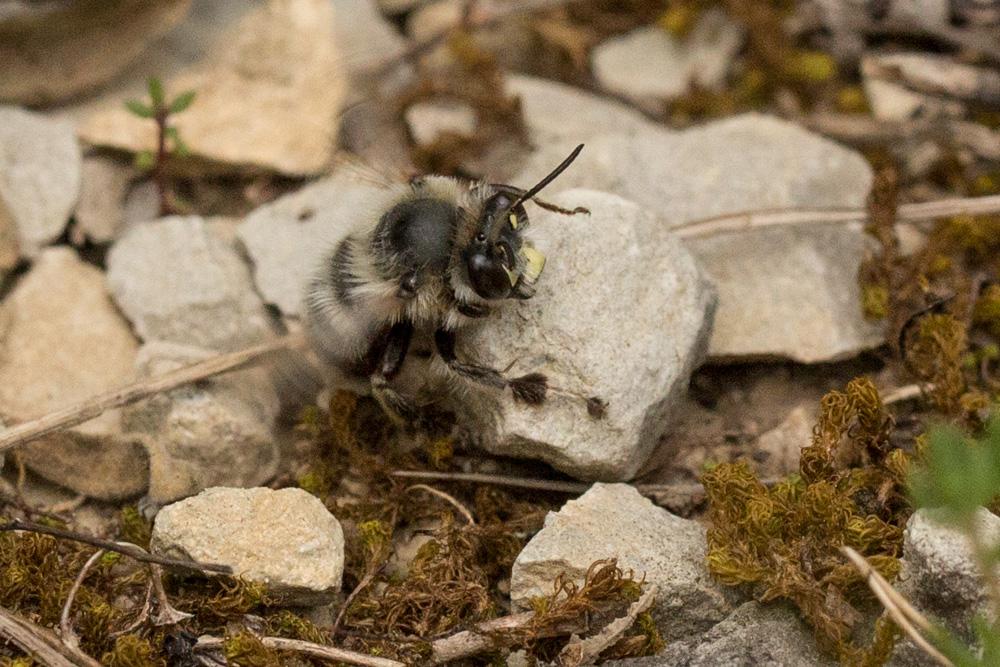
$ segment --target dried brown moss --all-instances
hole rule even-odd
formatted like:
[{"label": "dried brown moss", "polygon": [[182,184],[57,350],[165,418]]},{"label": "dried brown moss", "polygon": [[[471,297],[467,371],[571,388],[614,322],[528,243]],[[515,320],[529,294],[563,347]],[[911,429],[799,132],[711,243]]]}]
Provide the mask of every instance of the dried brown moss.
[{"label": "dried brown moss", "polygon": [[824,396],[812,443],[803,449],[799,474],[767,488],[744,462],[718,465],[703,476],[709,503],[708,562],[711,573],[724,584],[748,587],[761,602],[785,598],[793,602],[813,628],[821,646],[846,662],[874,665],[891,647],[892,635],[882,625],[868,648],[856,636],[862,614],[859,608],[871,599],[857,572],[839,553],[840,546],[852,546],[890,581],[898,572],[904,526],[910,512],[904,488],[908,457],[889,441],[892,424],[871,381],[861,377],[850,382],[844,392],[834,391]]}]

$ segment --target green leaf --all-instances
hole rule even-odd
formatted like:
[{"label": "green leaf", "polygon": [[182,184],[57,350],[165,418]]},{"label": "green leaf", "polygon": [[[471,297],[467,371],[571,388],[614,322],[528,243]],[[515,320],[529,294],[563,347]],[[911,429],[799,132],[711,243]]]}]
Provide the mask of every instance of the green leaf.
[{"label": "green leaf", "polygon": [[155,109],[160,109],[164,107],[165,101],[165,94],[162,82],[158,77],[150,77],[147,81],[149,95]]},{"label": "green leaf", "polygon": [[188,108],[194,100],[196,96],[196,91],[191,90],[180,94],[171,102],[169,109],[170,113],[174,114],[182,112]]},{"label": "green leaf", "polygon": [[152,169],[155,164],[155,160],[152,152],[147,150],[139,152],[135,156],[135,165],[138,170],[146,171]]},{"label": "green leaf", "polygon": [[174,154],[180,157],[186,157],[190,155],[190,151],[188,147],[179,137],[174,139]]},{"label": "green leaf", "polygon": [[133,114],[142,118],[151,118],[155,117],[155,113],[153,109],[138,100],[129,100],[125,102],[126,108]]}]

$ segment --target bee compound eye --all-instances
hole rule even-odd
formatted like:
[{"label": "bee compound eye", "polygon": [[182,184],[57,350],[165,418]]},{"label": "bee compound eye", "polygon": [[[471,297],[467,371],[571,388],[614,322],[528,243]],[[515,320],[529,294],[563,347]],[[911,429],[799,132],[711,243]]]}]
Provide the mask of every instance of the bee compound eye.
[{"label": "bee compound eye", "polygon": [[476,234],[475,239],[476,241],[481,243],[486,241],[486,234],[482,232],[480,232]]}]

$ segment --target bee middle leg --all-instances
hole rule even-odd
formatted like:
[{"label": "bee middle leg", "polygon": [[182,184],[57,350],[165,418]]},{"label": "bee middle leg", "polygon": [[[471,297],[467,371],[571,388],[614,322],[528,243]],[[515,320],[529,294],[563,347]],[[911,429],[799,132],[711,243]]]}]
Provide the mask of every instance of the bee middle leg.
[{"label": "bee middle leg", "polygon": [[515,378],[507,378],[500,371],[486,366],[462,362],[458,358],[455,351],[456,336],[454,332],[443,330],[437,330],[434,337],[436,349],[443,360],[453,372],[475,383],[503,390],[509,387],[515,400],[534,405],[543,403],[546,399],[548,384],[546,376],[540,373],[531,373]]},{"label": "bee middle leg", "polygon": [[408,426],[417,422],[420,415],[419,409],[410,400],[388,385],[399,373],[407,355],[414,327],[408,322],[399,322],[391,327],[382,342],[381,350],[377,354],[374,370],[370,377],[371,388],[373,396],[389,417],[399,424]]}]

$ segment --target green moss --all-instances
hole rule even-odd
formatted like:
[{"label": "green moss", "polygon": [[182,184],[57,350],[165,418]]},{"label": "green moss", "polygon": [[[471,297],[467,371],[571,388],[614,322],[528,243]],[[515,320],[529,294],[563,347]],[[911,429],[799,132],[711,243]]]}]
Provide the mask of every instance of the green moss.
[{"label": "green moss", "polygon": [[145,549],[149,549],[149,543],[152,533],[152,523],[145,518],[139,511],[137,507],[131,505],[122,508],[119,517],[119,529],[120,539],[137,545]]},{"label": "green moss", "polygon": [[871,382],[863,377],[850,382],[844,392],[831,392],[822,399],[820,416],[811,442],[802,452],[799,475],[790,477],[770,487],[764,485],[745,462],[721,464],[704,474],[703,479],[709,503],[708,566],[713,575],[724,584],[748,587],[761,602],[784,598],[793,602],[812,626],[822,647],[844,660],[864,662],[869,653],[885,649],[880,643],[867,649],[854,643],[856,602],[869,596],[856,570],[842,558],[838,548],[851,545],[890,581],[898,574],[903,532],[910,511],[904,488],[909,459],[891,444],[889,436],[892,425]]},{"label": "green moss", "polygon": [[114,648],[102,656],[101,664],[107,667],[166,667],[167,661],[150,641],[135,634],[128,634],[118,637],[115,641]]},{"label": "green moss", "polygon": [[224,642],[224,653],[228,662],[236,667],[271,667],[282,664],[281,656],[278,652],[264,645],[262,641],[254,634],[245,630],[226,635]]},{"label": "green moss", "polygon": [[888,288],[882,285],[864,284],[862,287],[862,308],[866,317],[873,319],[883,319],[887,317],[889,313],[889,304],[890,296]]},{"label": "green moss", "polygon": [[984,326],[994,335],[1000,337],[1000,285],[989,285],[982,293],[976,303],[974,309],[973,318],[976,323]]}]

